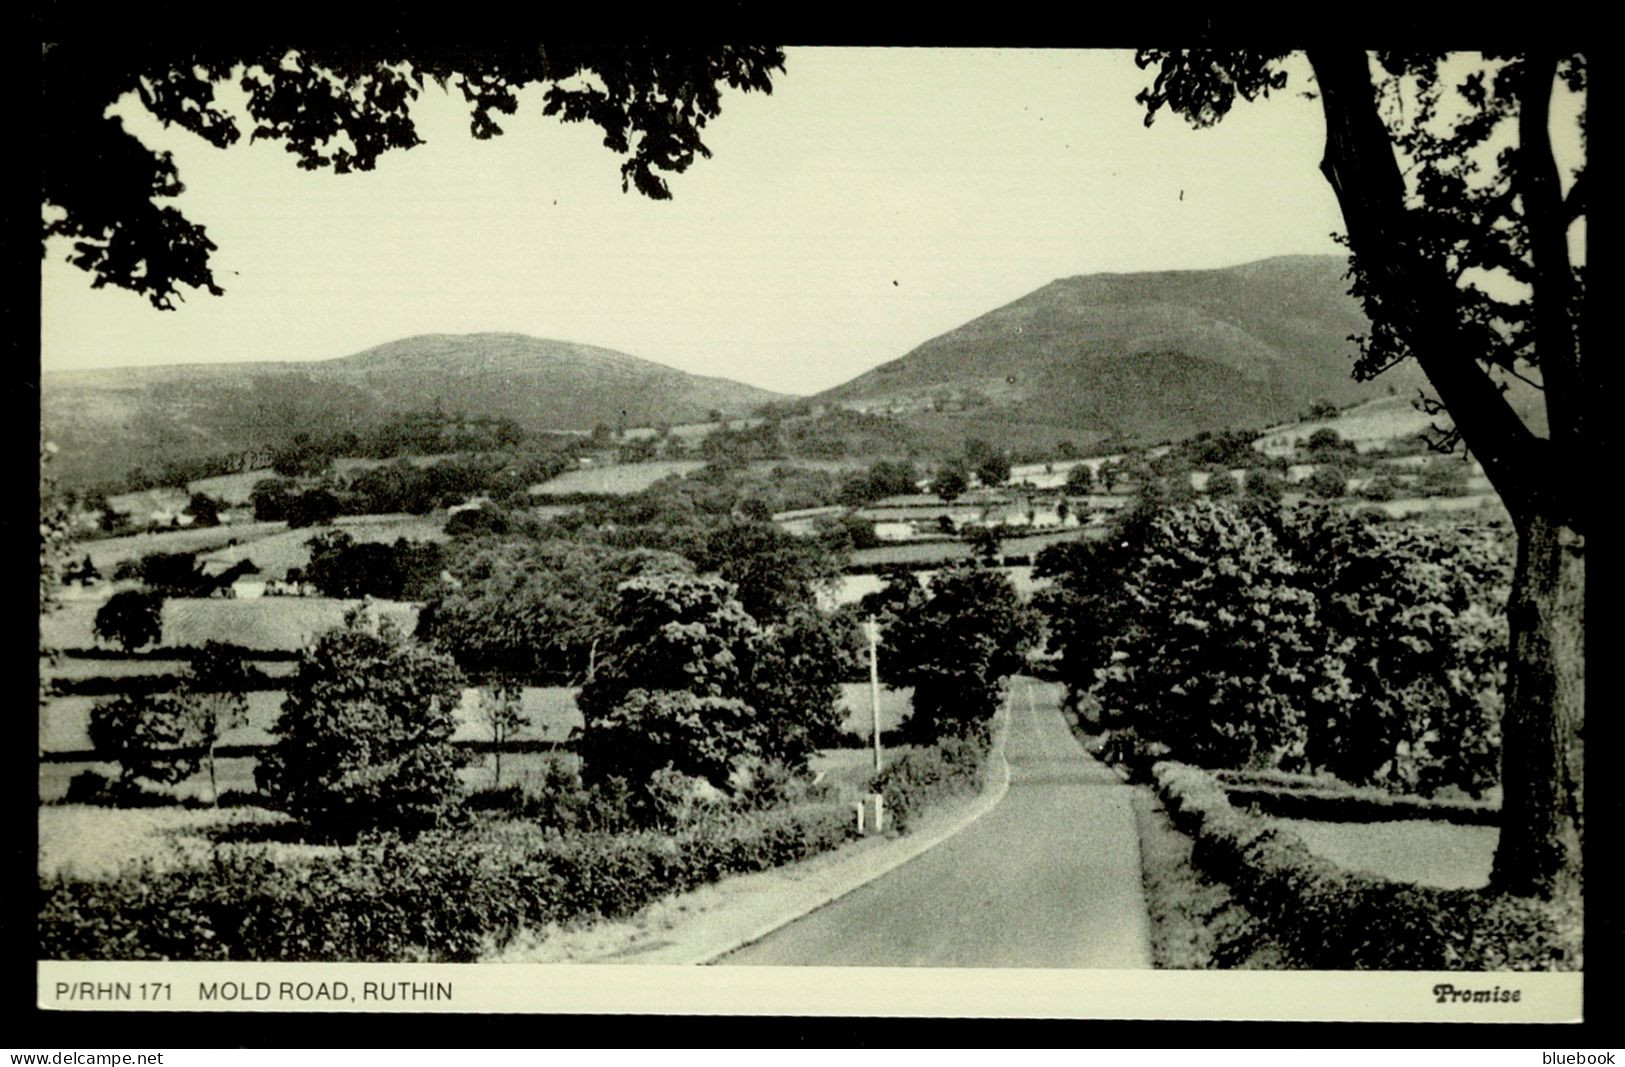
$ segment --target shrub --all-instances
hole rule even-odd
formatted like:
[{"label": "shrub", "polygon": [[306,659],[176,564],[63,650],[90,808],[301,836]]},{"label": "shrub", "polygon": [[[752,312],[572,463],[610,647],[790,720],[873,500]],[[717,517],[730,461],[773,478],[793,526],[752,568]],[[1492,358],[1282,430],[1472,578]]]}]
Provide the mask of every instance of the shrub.
[{"label": "shrub", "polygon": [[117,642],[126,652],[161,641],[163,596],[159,593],[136,590],[125,590],[113,594],[96,612],[92,630],[98,639]]},{"label": "shrub", "polygon": [[170,785],[189,776],[199,767],[198,746],[205,743],[196,732],[181,702],[168,696],[149,694],[127,694],[96,703],[91,709],[88,731],[92,746],[100,757],[119,762],[121,769],[119,781],[120,792],[127,793],[137,788],[140,779]]},{"label": "shrub", "polygon": [[462,760],[451,743],[463,679],[450,658],[412,642],[389,618],[372,622],[361,607],[348,612],[341,627],[324,634],[303,656],[273,731],[279,740],[261,759],[255,777],[276,806],[294,816],[320,836],[347,837],[367,829],[388,828],[411,832],[432,826],[447,814],[460,788],[456,772]]},{"label": "shrub", "polygon": [[882,794],[890,825],[904,833],[920,813],[947,797],[978,791],[984,783],[990,739],[985,728],[977,728],[966,736],[945,738],[930,747],[910,749],[894,756],[871,781],[870,791]]}]

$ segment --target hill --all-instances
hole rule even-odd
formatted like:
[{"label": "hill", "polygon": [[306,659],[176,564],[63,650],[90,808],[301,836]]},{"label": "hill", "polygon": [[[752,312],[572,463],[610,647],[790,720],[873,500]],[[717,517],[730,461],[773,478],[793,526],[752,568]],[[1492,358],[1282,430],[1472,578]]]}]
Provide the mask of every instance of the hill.
[{"label": "hill", "polygon": [[1057,280],[813,399],[850,408],[891,413],[926,430],[938,423],[954,424],[964,433],[1070,436],[1081,444],[1107,439],[1144,442],[1181,438],[1203,430],[1264,426],[1296,418],[1319,399],[1341,406],[1394,393],[1411,396],[1424,379],[1412,365],[1394,369],[1372,383],[1357,383],[1349,376],[1357,350],[1349,336],[1367,332],[1368,322],[1347,289],[1344,259],[1336,256],[1288,256],[1224,269],[1079,276]]},{"label": "hill", "polygon": [[42,376],[42,423],[60,449],[59,475],[69,480],[117,477],[138,463],[153,469],[166,462],[278,447],[297,433],[315,434],[368,427],[393,414],[436,409],[476,418],[508,418],[530,431],[589,431],[599,422],[614,426],[701,421],[713,410],[735,416],[779,395],[725,379],[697,376],[609,349],[512,334],[426,335],[391,342],[354,355],[321,362],[201,364],[46,373]]}]

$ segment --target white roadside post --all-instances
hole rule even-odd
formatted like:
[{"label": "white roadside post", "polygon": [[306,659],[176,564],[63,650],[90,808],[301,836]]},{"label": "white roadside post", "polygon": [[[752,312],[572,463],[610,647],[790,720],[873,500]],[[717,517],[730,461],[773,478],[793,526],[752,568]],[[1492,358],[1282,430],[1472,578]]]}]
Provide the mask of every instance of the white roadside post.
[{"label": "white roadside post", "polygon": [[865,630],[869,642],[872,715],[872,730],[874,757],[874,769],[877,774],[883,769],[881,731],[879,708],[880,702],[877,657],[880,629],[878,622],[872,616],[865,622]]},{"label": "white roadside post", "polygon": [[[874,758],[874,769],[877,775],[883,768],[881,726],[879,710],[880,703],[877,654],[880,632],[878,621],[872,616],[865,622],[865,630],[869,642],[872,720],[872,731]],[[875,834],[884,830],[883,795],[875,792],[870,797],[873,808],[871,825]],[[860,808],[859,828],[862,832],[863,816]]]}]

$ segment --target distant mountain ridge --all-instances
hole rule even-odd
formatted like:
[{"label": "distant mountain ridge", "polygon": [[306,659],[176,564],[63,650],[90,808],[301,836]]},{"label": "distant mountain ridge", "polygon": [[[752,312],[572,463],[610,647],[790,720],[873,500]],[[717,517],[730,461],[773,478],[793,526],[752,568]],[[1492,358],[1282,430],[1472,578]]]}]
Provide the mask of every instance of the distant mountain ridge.
[{"label": "distant mountain ridge", "polygon": [[588,431],[600,423],[631,426],[702,421],[713,410],[736,416],[784,395],[721,378],[700,376],[614,350],[511,333],[482,333],[463,335],[433,334],[400,339],[345,357],[313,362],[201,364],[48,372],[42,375],[42,421],[46,434],[60,446],[62,474],[103,477],[121,474],[137,463],[156,466],[166,458],[188,458],[278,446],[298,432],[319,433],[367,425],[390,414],[435,408],[474,417],[508,417],[527,429]]},{"label": "distant mountain ridge", "polygon": [[1264,425],[1292,418],[1318,399],[1343,404],[1413,389],[1424,381],[1415,367],[1401,366],[1370,383],[1356,383],[1350,375],[1358,347],[1350,338],[1368,331],[1369,324],[1355,299],[1347,294],[1346,259],[1338,256],[1285,256],[1223,269],[1087,275],[1060,279],[927,342],[908,353],[814,398],[824,402],[921,418],[974,415],[979,422],[995,426],[1001,416],[1015,422],[1073,429],[1090,438],[1177,439],[1203,430]]}]

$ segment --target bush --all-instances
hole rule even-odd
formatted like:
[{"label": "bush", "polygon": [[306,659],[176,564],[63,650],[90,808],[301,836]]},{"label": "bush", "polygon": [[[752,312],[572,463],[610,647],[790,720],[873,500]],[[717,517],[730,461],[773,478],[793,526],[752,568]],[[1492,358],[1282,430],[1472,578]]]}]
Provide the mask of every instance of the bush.
[{"label": "bush", "polygon": [[159,593],[135,590],[126,590],[113,594],[96,612],[92,630],[98,639],[117,642],[126,652],[161,641],[163,596]]},{"label": "bush", "polygon": [[1295,834],[1232,807],[1219,780],[1201,770],[1176,763],[1162,763],[1154,771],[1158,792],[1175,825],[1194,839],[1193,863],[1231,886],[1241,903],[1267,927],[1269,936],[1281,945],[1290,967],[1316,969],[1451,970],[1532,970],[1581,969],[1582,960],[1578,923],[1565,905],[1477,890],[1448,890],[1398,883],[1372,875],[1347,871],[1311,853]]},{"label": "bush", "polygon": [[462,696],[462,676],[448,656],[416,644],[387,617],[373,624],[362,607],[348,612],[341,627],[324,634],[303,656],[273,731],[279,740],[260,760],[255,778],[276,807],[293,815],[319,836],[344,838],[364,830],[385,828],[413,832],[432,826],[448,814],[461,786],[456,773],[463,760],[450,742],[456,726],[455,710]]},{"label": "bush", "polygon": [[118,783],[121,793],[137,789],[140,779],[170,785],[189,776],[199,768],[198,748],[207,742],[195,732],[182,702],[174,698],[150,694],[128,694],[99,702],[91,708],[88,732],[93,748],[101,758],[117,761],[122,769]]},{"label": "bush", "polygon": [[905,833],[915,818],[931,806],[950,796],[976,792],[984,784],[989,746],[988,730],[981,728],[971,731],[967,736],[946,738],[931,747],[911,749],[893,757],[871,781],[870,791],[883,795],[889,825]]}]

